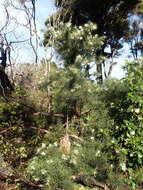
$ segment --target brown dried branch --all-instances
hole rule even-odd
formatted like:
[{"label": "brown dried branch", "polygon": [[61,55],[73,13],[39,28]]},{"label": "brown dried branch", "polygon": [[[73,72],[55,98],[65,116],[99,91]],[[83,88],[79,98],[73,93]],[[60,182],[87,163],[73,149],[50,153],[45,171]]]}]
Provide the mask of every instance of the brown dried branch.
[{"label": "brown dried branch", "polygon": [[0,130],[0,134],[3,134],[7,132],[9,130],[2,130],[1,132]]},{"label": "brown dried branch", "polygon": [[92,110],[90,108],[89,110],[82,112],[81,111],[81,116],[87,114]]},{"label": "brown dried branch", "polygon": [[51,132],[47,130],[46,129],[34,127],[31,127],[32,129],[37,130],[42,133],[46,133],[49,134]]},{"label": "brown dried branch", "polygon": [[9,178],[11,182],[10,184],[12,185],[16,183],[14,182],[20,182],[32,187],[39,187],[40,188],[44,186],[41,184],[35,184],[29,181],[27,181],[21,178],[19,178],[15,176],[6,176],[2,173],[0,173],[0,180],[4,182],[8,182],[7,181]]},{"label": "brown dried branch", "polygon": [[83,140],[79,137],[75,135],[69,135],[69,137],[74,138],[82,142]]},{"label": "brown dried branch", "polygon": [[79,175],[77,176],[72,176],[72,180],[78,183],[81,183],[85,185],[85,186],[92,187],[96,186],[97,187],[101,188],[105,190],[110,190],[110,189],[107,184],[104,184],[99,182],[93,177],[88,177]]},{"label": "brown dried branch", "polygon": [[38,112],[34,113],[35,117],[36,115],[39,116],[37,115],[48,116],[52,116],[57,117],[64,118],[66,117],[62,114],[55,114],[43,112]]}]

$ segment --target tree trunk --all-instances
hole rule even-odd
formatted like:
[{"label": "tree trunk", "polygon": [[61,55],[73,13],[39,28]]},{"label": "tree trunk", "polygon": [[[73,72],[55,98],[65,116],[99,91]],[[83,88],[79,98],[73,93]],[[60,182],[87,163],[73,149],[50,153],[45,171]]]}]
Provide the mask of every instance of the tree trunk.
[{"label": "tree trunk", "polygon": [[103,79],[102,68],[102,63],[98,63],[97,66],[97,74],[98,72],[97,82],[98,84],[102,84],[103,83]]},{"label": "tree trunk", "polygon": [[13,87],[6,73],[4,72],[6,71],[0,70],[0,95],[5,96],[6,96],[7,93],[12,91],[13,89]]}]

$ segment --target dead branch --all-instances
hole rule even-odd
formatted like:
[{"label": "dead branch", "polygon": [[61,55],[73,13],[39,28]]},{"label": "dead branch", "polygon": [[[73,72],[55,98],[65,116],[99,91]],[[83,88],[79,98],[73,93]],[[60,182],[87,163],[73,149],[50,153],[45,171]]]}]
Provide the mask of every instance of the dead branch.
[{"label": "dead branch", "polygon": [[55,114],[43,112],[37,112],[33,114],[36,116],[40,115],[45,116],[51,116],[64,118],[66,117],[62,114]]},{"label": "dead branch", "polygon": [[32,129],[37,130],[42,133],[46,133],[49,134],[51,132],[47,130],[46,129],[34,127],[31,127]]},{"label": "dead branch", "polygon": [[72,176],[72,180],[78,183],[84,184],[86,186],[90,187],[94,187],[95,186],[103,189],[104,190],[110,190],[110,188],[106,185],[108,184],[103,184],[99,182],[93,177],[89,177],[78,175],[80,176]]},{"label": "dead branch", "polygon": [[27,181],[21,178],[19,178],[15,176],[7,176],[1,173],[0,174],[0,180],[4,182],[7,182],[8,179],[12,180],[11,181],[10,185],[11,183],[12,185],[16,183],[14,182],[20,182],[32,187],[39,187],[40,188],[44,186],[41,184],[34,184],[33,182]]},{"label": "dead branch", "polygon": [[0,130],[0,134],[3,134],[7,132],[9,130],[2,130],[1,132]]},{"label": "dead branch", "polygon": [[87,114],[92,110],[90,108],[89,110],[82,112],[81,111],[81,116]]},{"label": "dead branch", "polygon": [[82,142],[83,140],[79,137],[75,135],[70,135],[68,136],[76,139]]},{"label": "dead branch", "polygon": [[25,40],[11,41],[10,41],[9,45],[16,43],[21,43],[29,41],[29,39],[25,39]]}]

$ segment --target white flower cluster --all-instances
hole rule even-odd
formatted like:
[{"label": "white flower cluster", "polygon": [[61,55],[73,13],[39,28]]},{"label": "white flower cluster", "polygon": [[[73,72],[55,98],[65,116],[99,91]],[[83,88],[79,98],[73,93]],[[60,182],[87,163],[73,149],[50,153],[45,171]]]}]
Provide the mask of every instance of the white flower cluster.
[{"label": "white flower cluster", "polygon": [[93,136],[90,137],[90,138],[93,142],[95,140]]},{"label": "white flower cluster", "polygon": [[[57,44],[58,40],[61,44],[61,39],[63,44],[65,38],[65,41],[67,41],[67,36],[70,45],[70,41],[75,42],[77,46],[78,45],[77,42],[80,41],[86,42],[86,46],[94,46],[98,41],[98,35],[92,35],[92,31],[95,31],[97,28],[95,24],[93,23],[89,23],[85,24],[82,26],[72,26],[72,24],[70,22],[66,23],[61,22],[58,27],[49,27],[48,30],[50,35],[52,36],[54,42],[55,41]],[[71,45],[73,45],[72,42]]]},{"label": "white flower cluster", "polygon": [[137,108],[134,110],[136,114],[139,114],[140,112],[140,108]]},{"label": "white flower cluster", "polygon": [[39,153],[44,156],[46,155],[48,149],[52,147],[58,147],[58,143],[56,142],[52,143],[54,144],[50,144],[48,145],[44,143],[42,143],[41,147],[37,149],[37,154],[39,154]]},{"label": "white flower cluster", "polygon": [[96,30],[97,28],[96,24],[92,23],[87,23],[89,24],[84,24],[84,27],[89,29],[92,30]]},{"label": "white flower cluster", "polygon": [[99,150],[97,150],[95,154],[96,157],[99,157],[101,155],[101,151]]},{"label": "white flower cluster", "polygon": [[73,152],[75,155],[79,154],[79,150],[78,149],[74,149]]},{"label": "white flower cluster", "polygon": [[[99,37],[96,33],[95,35],[96,28],[97,30],[96,24],[92,23],[87,23],[81,26],[73,26],[70,22],[66,23],[61,22],[58,25],[51,27],[48,28],[48,32],[49,44],[54,47],[57,51],[60,50],[62,50],[60,52],[67,57],[69,56],[73,48],[77,50],[77,56],[75,62],[76,64],[81,65],[85,65],[91,63],[95,58],[95,51],[100,48],[103,43],[103,37]],[[94,31],[94,36],[93,34]]]},{"label": "white flower cluster", "polygon": [[84,58],[80,55],[79,54],[76,58],[76,62],[81,62],[83,59]]},{"label": "white flower cluster", "polygon": [[68,160],[69,159],[69,155],[62,154],[62,157],[60,157],[64,160]]},{"label": "white flower cluster", "polygon": [[130,135],[134,136],[135,135],[135,131],[133,129],[131,132],[130,130]]},{"label": "white flower cluster", "polygon": [[25,147],[20,147],[19,152],[21,158],[26,158],[27,156],[27,152]]},{"label": "white flower cluster", "polygon": [[71,158],[70,163],[74,165],[78,164],[77,163],[77,162],[76,158]]},{"label": "white flower cluster", "polygon": [[[48,159],[47,160],[46,155],[48,155],[48,152],[50,148],[54,148],[58,147],[58,143],[56,142],[55,142],[52,144],[47,145],[46,143],[42,143],[40,148],[38,148],[37,152],[37,156],[34,157],[27,169],[27,172],[31,174],[32,174],[32,176],[35,181],[39,181],[41,176],[47,176],[47,170],[46,166],[47,166],[53,163],[54,161],[52,159]],[[42,163],[41,161],[41,157],[40,158],[39,160],[39,156],[42,156],[43,157],[42,159]],[[39,177],[38,177],[36,176],[40,176]],[[37,173],[38,171],[38,174]],[[48,184],[48,181],[47,182]]]},{"label": "white flower cluster", "polygon": [[127,163],[124,162],[120,163],[120,168],[123,169],[121,170],[125,172],[127,168],[126,169],[126,164]]}]

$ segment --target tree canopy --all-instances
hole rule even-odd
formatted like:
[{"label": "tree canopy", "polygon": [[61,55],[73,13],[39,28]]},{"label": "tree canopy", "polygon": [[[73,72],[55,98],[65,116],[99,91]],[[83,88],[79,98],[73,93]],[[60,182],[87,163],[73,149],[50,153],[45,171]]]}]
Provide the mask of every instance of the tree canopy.
[{"label": "tree canopy", "polygon": [[58,12],[53,15],[53,18],[56,17],[63,21],[67,22],[68,21],[76,25],[80,25],[84,24],[88,22],[92,22],[97,24],[97,33],[100,35],[105,35],[107,38],[107,44],[108,46],[108,42],[114,49],[114,43],[122,38],[128,28],[128,19],[129,13],[132,13],[132,11],[140,1],[141,0],[123,0],[125,1],[119,0],[108,0],[110,1],[102,0],[104,1],[96,0],[84,0],[86,1],[78,0],[56,0],[55,2],[56,6],[60,8]]},{"label": "tree canopy", "polygon": [[[112,58],[118,55],[118,50],[122,48],[123,42],[127,34],[130,29],[129,24],[129,17],[133,12],[133,10],[139,10],[139,8],[137,9],[137,5],[138,7],[141,2],[140,0],[123,0],[125,1],[119,0],[108,0],[110,1],[102,0],[104,1],[96,0],[83,0],[85,1],[79,0],[55,0],[55,4],[59,9],[50,19],[50,21],[54,24],[55,24],[60,21],[66,22],[70,22],[74,25],[78,25],[76,26],[82,25],[89,22],[95,23],[97,25],[97,29],[96,33],[100,36],[105,36],[104,43],[101,48],[101,49],[96,52],[97,57],[98,56],[102,55],[103,56],[107,56],[107,58]],[[97,70],[100,75],[99,80],[103,81],[103,63],[97,65]],[[107,52],[106,51],[107,46],[110,50],[111,51]],[[46,23],[47,25],[49,22],[49,18]],[[111,67],[113,63],[111,60]],[[94,31],[93,34],[94,36]]]}]

